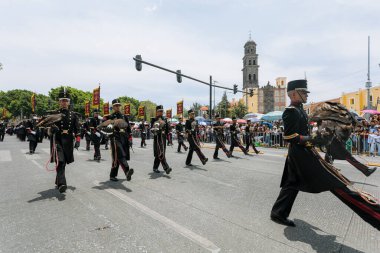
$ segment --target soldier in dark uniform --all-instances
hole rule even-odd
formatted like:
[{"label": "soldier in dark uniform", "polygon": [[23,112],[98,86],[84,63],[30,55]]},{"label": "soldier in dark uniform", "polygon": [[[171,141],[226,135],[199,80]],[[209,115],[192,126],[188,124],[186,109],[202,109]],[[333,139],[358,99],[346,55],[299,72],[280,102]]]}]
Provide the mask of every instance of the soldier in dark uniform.
[{"label": "soldier in dark uniform", "polygon": [[73,156],[74,148],[80,147],[80,128],[79,121],[78,117],[76,113],[69,109],[70,97],[68,91],[63,87],[59,94],[59,99],[60,109],[52,113],[58,113],[62,115],[62,119],[51,127],[51,133],[53,134],[53,138],[51,138],[52,145],[51,154],[51,162],[57,162],[57,167],[56,169],[57,173],[55,182],[56,186],[60,193],[65,192],[67,188],[67,184],[65,176],[65,168],[67,164],[74,162],[74,154]]},{"label": "soldier in dark uniform", "polygon": [[240,130],[239,126],[237,125],[237,121],[235,117],[234,117],[232,118],[233,122],[230,126],[231,142],[231,143],[229,151],[231,156],[233,156],[232,154],[235,147],[238,146],[246,156],[248,153],[244,147],[242,145],[237,135]]},{"label": "soldier in dark uniform", "polygon": [[181,153],[181,147],[183,147],[187,152],[188,147],[185,145],[184,140],[184,128],[182,124],[182,118],[179,118],[179,122],[176,126],[176,133],[178,141],[178,145],[177,152],[180,153]]},{"label": "soldier in dark uniform", "polygon": [[98,132],[97,126],[99,126],[102,121],[101,120],[99,117],[99,111],[98,109],[94,109],[93,112],[93,117],[89,119],[88,127],[89,126],[91,140],[94,146],[94,160],[98,161],[99,162],[101,158],[100,148],[101,134],[99,130]]},{"label": "soldier in dark uniform", "polygon": [[191,162],[194,150],[196,152],[203,165],[205,165],[208,160],[204,155],[201,150],[200,143],[197,136],[198,132],[198,123],[195,119],[195,114],[193,110],[192,109],[188,111],[189,118],[186,122],[185,128],[187,133],[189,145],[190,146],[188,154],[186,161],[186,165],[188,166],[192,166]]},{"label": "soldier in dark uniform", "polygon": [[287,89],[289,97],[291,101],[291,105],[285,109],[282,117],[284,124],[284,139],[290,143],[281,183],[281,191],[271,211],[271,219],[278,223],[289,226],[295,226],[294,222],[288,219],[292,206],[299,191],[314,193],[318,193],[330,190],[336,196],[348,206],[362,218],[376,228],[380,230],[380,205],[366,195],[352,187],[352,183],[329,164],[320,156],[313,146],[314,144],[322,145],[326,144],[318,133],[310,136],[308,125],[308,116],[301,105],[307,101],[308,93],[306,80],[296,80],[288,83]]},{"label": "soldier in dark uniform", "polygon": [[27,135],[27,139],[29,143],[29,154],[34,154],[38,143],[38,138],[39,134],[38,127],[36,127],[36,120],[37,118],[34,114],[31,119],[27,121],[26,120],[25,126]]},{"label": "soldier in dark uniform", "polygon": [[214,133],[216,144],[215,151],[213,157],[215,159],[219,159],[218,156],[218,151],[220,147],[223,150],[229,159],[231,156],[230,152],[227,149],[223,141],[224,135],[223,137],[224,125],[221,121],[221,119],[219,115],[215,115],[216,122],[213,125]]},{"label": "soldier in dark uniform", "polygon": [[90,120],[88,117],[85,122],[83,124],[84,137],[86,141],[86,150],[88,151],[90,150],[91,138]]},{"label": "soldier in dark uniform", "polygon": [[247,125],[245,129],[245,138],[246,146],[245,148],[248,153],[249,151],[250,146],[252,146],[253,149],[256,154],[258,154],[261,152],[256,149],[254,138],[254,128],[253,123],[249,120],[247,120]]},{"label": "soldier in dark uniform", "polygon": [[143,120],[139,126],[139,128],[141,136],[141,145],[140,143],[141,148],[146,146],[146,137],[147,133],[145,123],[144,125],[144,121]]},{"label": "soldier in dark uniform", "polygon": [[3,122],[1,122],[0,125],[0,141],[2,142],[4,139],[5,134],[6,130],[6,124]]},{"label": "soldier in dark uniform", "polygon": [[130,148],[129,136],[131,133],[131,129],[128,117],[122,114],[120,110],[121,104],[119,99],[115,99],[112,101],[113,113],[105,117],[104,120],[116,120],[120,119],[124,121],[125,127],[121,128],[117,126],[117,124],[112,123],[107,126],[107,130],[112,130],[112,134],[110,135],[112,156],[113,161],[112,166],[110,173],[110,181],[118,181],[117,177],[118,173],[119,165],[121,166],[128,181],[130,181],[134,171],[129,165],[127,161],[130,160],[130,153],[129,146]]},{"label": "soldier in dark uniform", "polygon": [[168,135],[169,129],[168,122],[163,116],[163,107],[164,106],[160,105],[156,107],[156,117],[151,119],[151,130],[154,135],[153,146],[155,160],[154,158],[153,170],[156,174],[161,172],[157,169],[161,163],[167,175],[172,171],[172,170],[167,163],[166,158],[166,136]]}]

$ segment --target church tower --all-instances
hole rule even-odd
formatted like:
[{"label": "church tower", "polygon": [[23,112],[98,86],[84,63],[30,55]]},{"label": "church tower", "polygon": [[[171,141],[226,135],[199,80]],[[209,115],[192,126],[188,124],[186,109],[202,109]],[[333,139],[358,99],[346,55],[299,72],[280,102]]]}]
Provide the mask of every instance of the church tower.
[{"label": "church tower", "polygon": [[243,72],[243,89],[253,88],[257,88],[259,87],[258,76],[258,71],[259,67],[258,62],[258,55],[256,52],[256,44],[250,37],[249,41],[246,42],[244,46],[243,68],[242,70]]}]

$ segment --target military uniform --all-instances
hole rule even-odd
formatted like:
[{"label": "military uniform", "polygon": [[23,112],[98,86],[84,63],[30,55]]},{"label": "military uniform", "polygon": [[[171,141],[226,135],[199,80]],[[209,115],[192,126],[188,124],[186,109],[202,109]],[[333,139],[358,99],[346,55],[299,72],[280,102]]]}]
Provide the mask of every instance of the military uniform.
[{"label": "military uniform", "polygon": [[256,154],[257,154],[261,153],[256,149],[254,138],[254,128],[249,122],[245,129],[245,138],[246,146],[245,148],[248,153],[251,145],[253,149]]},{"label": "military uniform", "polygon": [[233,151],[236,146],[238,146],[246,156],[248,154],[246,150],[241,144],[239,139],[237,135],[239,131],[239,126],[235,123],[236,118],[233,118],[234,123],[230,125],[230,129],[231,139],[231,143],[229,151],[231,156],[232,156]]},{"label": "military uniform", "polygon": [[6,130],[6,125],[3,121],[1,124],[0,122],[0,141],[2,142],[4,139],[5,134]]},{"label": "military uniform", "polygon": [[[289,149],[284,168],[281,184],[281,191],[272,209],[271,216],[272,220],[279,223],[290,226],[295,226],[293,222],[287,219],[291,211],[292,206],[299,191],[315,193],[330,191],[340,199],[361,217],[375,227],[380,230],[380,206],[375,204],[371,204],[364,200],[357,191],[349,190],[350,182],[335,169],[331,169],[330,165],[321,158],[316,150],[310,144],[318,144],[321,138],[309,136],[308,117],[302,106],[302,102],[298,104],[292,104],[285,109],[282,117],[284,124],[284,139],[289,142]],[[288,92],[294,90],[305,90],[307,93],[307,85],[306,80],[297,80],[288,83]]]},{"label": "military uniform", "polygon": [[176,133],[178,141],[178,145],[177,152],[181,152],[181,147],[183,147],[186,152],[188,148],[187,147],[184,142],[184,128],[182,124],[182,122],[179,122],[176,126]]},{"label": "military uniform", "polygon": [[[158,166],[159,168],[160,162],[161,163],[166,173],[169,174],[172,170],[169,166],[166,160],[166,136],[168,135],[169,129],[168,123],[166,119],[162,116],[155,116],[157,117],[151,119],[151,131],[153,132],[154,136],[153,144],[154,156],[155,157],[153,167],[153,171],[157,173],[159,173]],[[163,109],[162,105],[156,107],[156,111],[163,111]]]},{"label": "military uniform", "polygon": [[[203,165],[205,165],[208,160],[204,155],[201,150],[200,145],[197,134],[198,134],[198,122],[193,118],[189,118],[191,119],[186,120],[185,128],[187,133],[189,145],[189,150],[188,155],[186,161],[186,165],[191,166],[191,165],[192,158],[194,150],[196,152]],[[188,111],[189,114],[193,113],[193,109]]]},{"label": "military uniform", "polygon": [[146,128],[144,122],[141,122],[140,126],[139,124],[139,128],[141,136],[141,142],[140,147],[145,147],[146,145],[146,134],[147,136]]},{"label": "military uniform", "polygon": [[[129,136],[131,133],[131,129],[128,117],[124,115],[119,112],[115,112],[107,116],[105,120],[111,120],[122,119],[127,123],[125,128],[121,128],[112,125],[107,127],[113,130],[112,134],[110,135],[112,159],[113,159],[112,166],[110,173],[110,181],[117,181],[118,170],[120,165],[123,170],[125,175],[126,175],[127,181],[131,181],[131,177],[134,171],[131,167],[130,169],[127,161],[130,160],[130,152],[129,148],[130,148]],[[121,105],[120,101],[117,98],[112,101],[113,106],[117,105]]]},{"label": "military uniform", "polygon": [[91,140],[91,134],[90,123],[90,119],[88,118],[83,124],[84,137],[86,142],[86,150],[88,151],[90,150]]},{"label": "military uniform", "polygon": [[[230,152],[228,151],[223,142],[223,137],[224,139],[223,132],[223,126],[224,124],[220,121],[216,121],[213,125],[214,129],[214,133],[216,144],[216,145],[213,157],[215,159],[219,159],[218,156],[218,151],[220,147],[223,150],[229,159],[231,156]],[[219,114],[214,117],[219,118]]]},{"label": "military uniform", "polygon": [[[89,127],[91,140],[94,146],[94,160],[100,161],[101,157],[100,148],[100,144],[102,135],[101,135],[100,131],[98,131],[97,127],[100,125],[101,121],[99,117],[97,115],[95,118],[95,116],[91,118],[90,117],[88,125]],[[97,113],[100,112],[96,109],[95,108],[93,113]]]},{"label": "military uniform", "polygon": [[29,143],[29,152],[30,154],[34,154],[38,143],[39,134],[39,130],[35,123],[36,123],[34,119],[32,119],[27,121],[26,121],[25,125],[27,134],[27,139]]}]

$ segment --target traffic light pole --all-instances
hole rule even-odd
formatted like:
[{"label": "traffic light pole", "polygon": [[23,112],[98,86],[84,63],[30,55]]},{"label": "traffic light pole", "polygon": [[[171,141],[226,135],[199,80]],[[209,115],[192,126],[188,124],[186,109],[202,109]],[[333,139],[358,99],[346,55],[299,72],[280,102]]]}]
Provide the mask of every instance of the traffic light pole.
[{"label": "traffic light pole", "polygon": [[205,82],[196,78],[183,74],[182,74],[180,70],[174,71],[154,64],[146,61],[142,60],[141,55],[136,55],[136,57],[133,57],[134,62],[135,60],[137,70],[140,71],[142,70],[142,64],[144,64],[163,70],[171,73],[176,75],[178,83],[179,82],[183,81],[182,80],[177,77],[183,77],[184,77],[191,80],[204,84],[210,87],[210,91],[209,98],[210,98],[209,105],[209,115],[211,119],[212,109],[212,87],[218,88],[226,90],[230,90],[234,92],[235,95],[238,92],[248,95],[252,96],[252,93],[237,89],[237,85],[235,84],[234,83],[233,88],[223,87],[225,86],[216,85],[212,83],[212,77],[210,74],[210,78],[209,82]]}]

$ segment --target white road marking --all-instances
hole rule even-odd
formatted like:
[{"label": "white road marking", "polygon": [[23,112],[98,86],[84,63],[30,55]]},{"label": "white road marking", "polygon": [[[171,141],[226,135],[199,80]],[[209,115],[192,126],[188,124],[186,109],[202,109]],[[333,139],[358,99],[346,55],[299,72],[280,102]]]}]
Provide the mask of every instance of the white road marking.
[{"label": "white road marking", "polygon": [[38,168],[43,169],[45,168],[41,165],[35,160],[31,160],[31,162],[35,164]]},{"label": "white road marking", "polygon": [[[154,219],[169,227],[178,233],[196,243],[200,246],[209,251],[215,253],[219,252],[221,249],[207,239],[203,237],[180,225],[164,216],[138,202],[124,194],[120,192],[115,189],[103,189],[106,191],[138,210],[144,213]],[[95,186],[100,186],[99,181],[94,181]]]},{"label": "white road marking", "polygon": [[10,150],[0,150],[0,162],[7,162],[12,161],[12,158]]},{"label": "white road marking", "polygon": [[199,173],[195,173],[199,176],[202,176],[207,178],[209,180],[218,184],[223,185],[228,187],[237,188],[237,186],[230,184],[220,181],[219,180],[205,175]]}]

